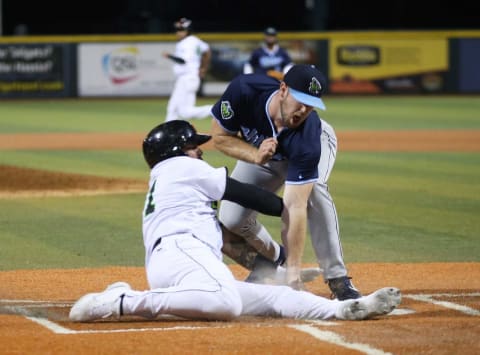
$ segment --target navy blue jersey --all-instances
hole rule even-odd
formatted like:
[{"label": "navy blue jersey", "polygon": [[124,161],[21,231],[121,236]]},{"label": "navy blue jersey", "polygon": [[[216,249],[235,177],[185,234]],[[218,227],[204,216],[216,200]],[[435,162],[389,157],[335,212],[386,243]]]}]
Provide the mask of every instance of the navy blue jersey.
[{"label": "navy blue jersey", "polygon": [[292,61],[287,51],[280,47],[273,51],[268,51],[265,47],[261,47],[254,50],[251,55],[249,62],[253,69],[254,69],[254,73],[258,73],[265,74],[270,70],[275,70],[281,72],[283,72],[284,67],[291,63]]},{"label": "navy blue jersey", "polygon": [[279,88],[279,81],[268,76],[253,74],[245,74],[237,77],[231,82],[220,99],[212,108],[212,114],[220,125],[228,132],[234,134],[240,133],[245,141],[259,148],[262,141],[270,137],[276,137],[279,143],[273,160],[288,160],[288,168],[286,181],[290,183],[302,183],[314,181],[318,178],[318,167],[321,151],[320,141],[321,127],[321,121],[316,111],[312,111],[302,125],[295,129],[283,129],[279,134],[268,113],[267,105],[271,97]]}]

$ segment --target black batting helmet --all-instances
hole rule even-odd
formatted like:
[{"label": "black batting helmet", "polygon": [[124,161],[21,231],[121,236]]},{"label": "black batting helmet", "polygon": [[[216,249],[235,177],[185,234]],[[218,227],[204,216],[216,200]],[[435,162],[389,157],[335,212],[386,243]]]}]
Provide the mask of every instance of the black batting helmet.
[{"label": "black batting helmet", "polygon": [[157,126],[150,131],[143,142],[143,155],[148,165],[152,168],[159,162],[172,157],[177,156],[184,155],[183,148],[187,145],[193,145],[197,146],[205,143],[211,139],[211,135],[198,134],[194,127],[189,122],[181,120],[174,120],[163,123]]}]

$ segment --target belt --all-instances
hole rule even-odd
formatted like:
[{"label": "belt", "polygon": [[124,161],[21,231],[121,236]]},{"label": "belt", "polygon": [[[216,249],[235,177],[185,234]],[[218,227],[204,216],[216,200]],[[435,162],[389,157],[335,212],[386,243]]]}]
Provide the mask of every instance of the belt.
[{"label": "belt", "polygon": [[152,251],[155,250],[156,247],[161,243],[162,239],[163,238],[160,238],[156,240],[152,248]]}]

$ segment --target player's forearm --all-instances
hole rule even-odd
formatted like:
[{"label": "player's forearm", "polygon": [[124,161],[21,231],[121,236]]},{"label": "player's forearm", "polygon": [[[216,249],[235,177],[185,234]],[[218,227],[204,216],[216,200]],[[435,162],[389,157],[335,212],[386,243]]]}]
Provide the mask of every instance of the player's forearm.
[{"label": "player's forearm", "polygon": [[255,161],[257,150],[257,148],[247,143],[238,137],[225,134],[217,134],[213,136],[213,142],[216,149],[229,156],[234,158],[254,164],[256,163]]},{"label": "player's forearm", "polygon": [[178,57],[171,54],[166,54],[166,57],[171,60],[178,64],[184,64],[187,62],[182,58]]},{"label": "player's forearm", "polygon": [[282,240],[287,249],[287,284],[291,283],[300,279],[300,273],[302,265],[303,255],[305,245],[307,228],[306,223],[307,215],[306,208],[292,207],[284,209],[283,219],[284,221],[284,227],[282,231]]},{"label": "player's forearm", "polygon": [[228,200],[237,203],[246,208],[255,210],[266,215],[277,216],[281,216],[283,208],[283,202],[281,198],[275,194],[267,190],[252,184],[243,183],[227,176],[226,188],[222,200]]},{"label": "player's forearm", "polygon": [[282,239],[287,251],[287,284],[294,284],[300,282],[300,274],[306,237],[307,227],[307,211],[308,199],[313,187],[313,183],[308,183],[304,184],[286,184],[283,196],[284,207],[282,215],[282,220],[284,225],[282,231]]}]

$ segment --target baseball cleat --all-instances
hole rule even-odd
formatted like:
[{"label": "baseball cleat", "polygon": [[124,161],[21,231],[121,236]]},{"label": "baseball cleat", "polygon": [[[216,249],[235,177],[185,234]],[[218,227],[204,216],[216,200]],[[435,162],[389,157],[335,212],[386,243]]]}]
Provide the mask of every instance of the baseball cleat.
[{"label": "baseball cleat", "polygon": [[117,282],[108,286],[103,292],[97,293],[90,293],[83,296],[74,304],[69,313],[69,319],[74,322],[86,322],[106,318],[112,316],[119,318],[121,314],[121,308],[124,294],[131,289],[130,284],[123,282]]},{"label": "baseball cleat", "polygon": [[332,293],[332,298],[340,300],[355,299],[362,297],[361,293],[355,288],[350,280],[352,279],[347,276],[327,280],[327,283]]},{"label": "baseball cleat", "polygon": [[341,301],[336,312],[336,318],[344,320],[360,320],[369,319],[373,317],[390,313],[401,303],[401,291],[397,288],[391,287],[387,287],[378,290],[368,296],[364,296],[354,300],[349,300]]}]

